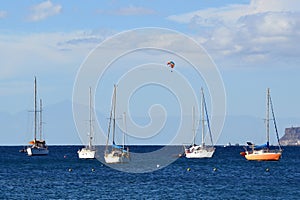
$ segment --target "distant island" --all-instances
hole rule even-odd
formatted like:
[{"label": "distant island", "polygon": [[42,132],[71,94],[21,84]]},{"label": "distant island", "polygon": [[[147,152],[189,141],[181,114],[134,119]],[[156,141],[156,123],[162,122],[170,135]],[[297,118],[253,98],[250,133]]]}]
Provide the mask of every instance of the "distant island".
[{"label": "distant island", "polygon": [[279,140],[281,145],[288,146],[295,146],[300,145],[300,127],[292,127],[290,128],[286,128],[285,131],[285,135]]}]

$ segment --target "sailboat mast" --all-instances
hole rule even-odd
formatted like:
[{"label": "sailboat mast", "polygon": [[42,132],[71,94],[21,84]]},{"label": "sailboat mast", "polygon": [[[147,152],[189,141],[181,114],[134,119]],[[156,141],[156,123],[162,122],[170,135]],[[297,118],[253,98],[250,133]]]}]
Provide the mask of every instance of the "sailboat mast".
[{"label": "sailboat mast", "polygon": [[269,146],[269,114],[270,98],[270,90],[271,89],[267,88],[267,102],[266,117],[266,132],[267,146]]},{"label": "sailboat mast", "polygon": [[113,131],[112,129],[113,133],[113,145],[114,143],[115,135],[115,131],[116,117],[116,90],[117,86],[115,84],[114,86],[114,94],[113,109]]},{"label": "sailboat mast", "polygon": [[37,129],[37,99],[36,101],[37,97],[37,83],[36,78],[35,76],[34,83],[34,141],[36,141]]},{"label": "sailboat mast", "polygon": [[42,99],[40,99],[40,125],[39,123],[40,127],[39,125],[40,140],[42,140]]},{"label": "sailboat mast", "polygon": [[202,146],[204,146],[204,137],[205,127],[205,123],[204,108],[204,102],[205,104],[204,99],[204,95],[203,88],[201,88],[201,92],[202,96],[201,100],[201,104],[202,118]]},{"label": "sailboat mast", "polygon": [[110,115],[108,129],[108,134],[106,142],[106,146],[105,151],[109,150],[108,149],[108,146],[109,138],[111,131],[111,126],[113,115],[114,100],[115,92],[115,88],[113,91],[111,106]]},{"label": "sailboat mast", "polygon": [[195,106],[193,106],[192,109],[192,120],[193,126],[192,124],[193,134],[193,145],[195,145],[196,132],[195,127]]},{"label": "sailboat mast", "polygon": [[90,149],[92,145],[92,136],[93,138],[92,133],[92,102],[91,91],[91,87],[89,87],[89,130],[90,128],[89,133],[89,145]]},{"label": "sailboat mast", "polygon": [[123,115],[123,122],[124,126],[123,139],[123,150],[125,147],[125,133],[127,133],[126,118],[126,112],[124,112]]}]

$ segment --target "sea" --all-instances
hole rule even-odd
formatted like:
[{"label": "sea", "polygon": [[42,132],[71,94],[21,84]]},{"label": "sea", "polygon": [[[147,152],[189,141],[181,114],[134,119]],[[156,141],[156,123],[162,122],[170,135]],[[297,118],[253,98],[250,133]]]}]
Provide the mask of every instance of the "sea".
[{"label": "sea", "polygon": [[104,153],[98,152],[99,159],[89,160],[78,159],[77,151],[82,146],[49,146],[49,156],[30,157],[25,153],[20,153],[21,146],[0,146],[0,199],[131,199],[264,199],[300,199],[300,147],[284,147],[281,161],[248,161],[239,154],[244,148],[240,146],[217,147],[212,159],[187,159],[176,154],[184,148],[180,147],[146,146],[129,146],[133,156],[129,163],[105,165],[101,159]]}]

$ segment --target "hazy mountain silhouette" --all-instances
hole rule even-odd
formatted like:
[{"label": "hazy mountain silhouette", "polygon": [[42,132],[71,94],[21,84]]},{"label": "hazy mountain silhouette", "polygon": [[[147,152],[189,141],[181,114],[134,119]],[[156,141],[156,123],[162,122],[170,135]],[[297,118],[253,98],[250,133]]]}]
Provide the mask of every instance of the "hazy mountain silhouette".
[{"label": "hazy mountain silhouette", "polygon": [[[74,123],[72,109],[72,101],[65,101],[43,107],[43,122],[44,120],[43,128],[44,136],[48,145],[77,144],[82,144]],[[229,143],[234,144],[236,143],[245,144],[248,140],[258,144],[265,142],[265,129],[263,117],[261,118],[246,116],[227,116],[222,133],[216,144],[225,144]],[[33,137],[33,113],[26,110],[13,114],[3,112],[0,112],[1,129],[0,136],[0,145],[26,145]],[[277,121],[279,134],[281,138],[284,134],[285,128],[299,125],[300,119],[298,118],[278,118]],[[102,127],[104,134],[106,134],[108,118],[109,113],[105,114],[97,112],[98,120],[101,120]],[[276,143],[276,141],[272,121],[270,122],[271,132],[271,143]],[[140,121],[140,124],[146,124],[145,119],[135,118]],[[88,116],[83,116],[83,119],[88,120]],[[170,118],[169,123],[172,123],[173,118]],[[168,133],[168,130],[164,129],[164,133]],[[192,134],[187,131],[187,134]],[[161,144],[159,141],[157,144]]]}]

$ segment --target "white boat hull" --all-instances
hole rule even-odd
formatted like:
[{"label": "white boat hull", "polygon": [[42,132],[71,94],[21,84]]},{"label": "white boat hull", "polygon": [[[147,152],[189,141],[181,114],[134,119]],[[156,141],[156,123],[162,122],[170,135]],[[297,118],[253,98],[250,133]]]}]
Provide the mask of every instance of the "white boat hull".
[{"label": "white boat hull", "polygon": [[117,156],[115,152],[113,152],[105,154],[104,158],[106,163],[110,164],[117,163],[124,163],[129,162],[129,156],[125,155],[127,154],[121,154],[123,155],[117,154]]},{"label": "white boat hull", "polygon": [[88,149],[84,148],[78,151],[78,157],[81,159],[94,159],[96,154],[96,150]]},{"label": "white boat hull", "polygon": [[196,150],[194,149],[191,151],[190,149],[186,149],[185,152],[186,158],[211,158],[213,156],[215,149],[216,148],[204,148],[204,149],[200,147],[198,147],[200,148]]},{"label": "white boat hull", "polygon": [[49,151],[47,148],[39,147],[28,147],[27,150],[26,149],[28,155],[31,156],[37,156],[44,155],[48,155]]}]

